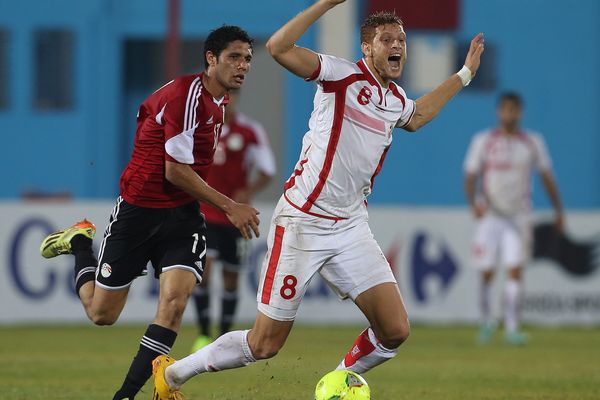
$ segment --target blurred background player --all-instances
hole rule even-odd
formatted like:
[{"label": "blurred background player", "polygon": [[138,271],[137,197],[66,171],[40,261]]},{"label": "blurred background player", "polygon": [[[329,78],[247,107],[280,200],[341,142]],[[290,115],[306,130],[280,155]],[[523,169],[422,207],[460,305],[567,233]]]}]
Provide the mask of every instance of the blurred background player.
[{"label": "blurred background player", "polygon": [[[229,102],[226,108],[224,123],[212,166],[206,182],[216,190],[237,202],[249,204],[255,194],[268,185],[276,171],[274,157],[265,130],[261,124],[237,110],[240,95],[239,90],[231,90],[229,94]],[[202,204],[201,208],[205,216],[207,229],[207,254],[202,283],[194,290],[194,298],[200,335],[193,344],[192,351],[194,352],[212,341],[210,314],[210,301],[209,280],[214,260],[221,262],[223,282],[219,336],[229,331],[232,325],[238,301],[238,279],[240,270],[244,265],[246,256],[247,242],[223,212],[207,204]]]},{"label": "blurred background player", "polygon": [[482,33],[473,37],[463,68],[432,91],[413,102],[393,80],[400,78],[406,58],[406,36],[401,19],[391,12],[382,12],[369,15],[361,26],[361,49],[364,57],[356,63],[295,45],[306,30],[324,14],[344,0],[320,0],[290,20],[271,36],[267,44],[268,51],[278,63],[299,77],[318,82],[308,131],[303,137],[301,155],[292,175],[284,186],[284,193],[275,209],[268,238],[268,249],[262,268],[257,296],[258,313],[252,330],[229,332],[193,354],[179,361],[161,355],[153,362],[156,392],[161,400],[179,397],[179,387],[194,375],[240,367],[275,356],[283,346],[292,328],[297,312],[311,279],[319,273],[342,299],[352,299],[371,325],[359,335],[337,368],[364,373],[394,357],[410,332],[408,317],[395,277],[369,227],[366,198],[371,192],[375,177],[379,173],[391,143],[394,128],[416,131],[435,117],[453,96],[469,83],[479,67],[484,46]]},{"label": "blurred background player", "polygon": [[[555,229],[561,233],[563,226],[563,212],[559,194],[552,172],[551,161],[543,139],[540,135],[525,130],[520,127],[523,103],[519,93],[506,92],[499,97],[497,109],[498,126],[475,135],[468,150],[464,164],[465,174],[465,191],[472,212],[477,221],[472,251],[475,263],[480,270],[481,287],[479,293],[481,320],[478,342],[485,344],[491,340],[495,328],[490,305],[490,289],[495,267],[503,266],[508,273],[504,293],[504,318],[505,340],[508,344],[521,345],[527,343],[527,336],[520,331],[520,302],[522,295],[522,281],[523,269],[529,258],[532,244],[531,195],[531,173],[534,168],[538,170],[555,211]],[[478,179],[480,184],[477,191]]]},{"label": "blurred background player", "polygon": [[151,261],[160,284],[156,317],[145,333],[122,386],[112,400],[133,399],[150,376],[152,360],[160,354],[168,354],[174,344],[186,304],[195,285],[201,281],[206,248],[204,219],[200,213],[198,201],[209,203],[221,209],[246,238],[251,238],[251,229],[258,236],[258,212],[248,205],[237,203],[205,183],[222,125],[228,90],[240,88],[250,68],[253,40],[238,26],[224,26],[211,32],[205,42],[204,54],[205,72],[176,78],[153,93],[140,106],[137,117],[137,129],[132,157],[121,177],[120,192],[101,245],[98,262],[92,248],[95,226],[85,220],[65,230],[51,234],[41,244],[41,254],[48,259],[63,254],[75,254],[75,289],[89,319],[98,325],[113,325],[124,308],[132,281],[144,273],[147,264]]}]

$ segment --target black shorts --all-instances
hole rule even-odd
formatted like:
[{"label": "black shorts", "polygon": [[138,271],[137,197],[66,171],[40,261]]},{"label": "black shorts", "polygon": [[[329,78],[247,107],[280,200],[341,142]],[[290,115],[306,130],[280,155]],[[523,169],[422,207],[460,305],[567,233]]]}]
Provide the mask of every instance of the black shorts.
[{"label": "black shorts", "polygon": [[194,273],[198,282],[201,282],[206,253],[206,229],[203,216],[199,211],[199,204],[195,202],[173,208],[144,208],[129,204],[119,197],[112,214],[100,248],[96,283],[104,289],[113,290],[128,288],[135,278],[144,274],[149,260],[154,268],[156,279],[162,272],[177,268],[188,270]]},{"label": "black shorts", "polygon": [[243,238],[240,231],[236,228],[232,226],[206,223],[207,231],[206,236],[207,240],[208,256],[221,261],[225,269],[230,269],[237,270],[241,268],[245,262],[247,251],[248,241]]}]

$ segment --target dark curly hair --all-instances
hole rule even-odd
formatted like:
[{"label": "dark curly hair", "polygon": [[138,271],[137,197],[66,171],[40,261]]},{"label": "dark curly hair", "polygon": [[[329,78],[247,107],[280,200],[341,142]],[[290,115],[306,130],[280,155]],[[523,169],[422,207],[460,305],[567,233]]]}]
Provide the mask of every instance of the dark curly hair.
[{"label": "dark curly hair", "polygon": [[208,68],[208,62],[205,54],[210,51],[217,57],[230,43],[238,40],[249,44],[252,49],[254,40],[248,35],[248,33],[238,26],[228,25],[224,25],[210,32],[204,43],[204,60],[205,68]]},{"label": "dark curly hair", "polygon": [[361,26],[360,31],[360,37],[361,43],[365,42],[370,43],[373,39],[375,35],[376,27],[387,24],[397,24],[403,27],[403,21],[394,12],[390,11],[378,11],[368,16],[365,20]]}]

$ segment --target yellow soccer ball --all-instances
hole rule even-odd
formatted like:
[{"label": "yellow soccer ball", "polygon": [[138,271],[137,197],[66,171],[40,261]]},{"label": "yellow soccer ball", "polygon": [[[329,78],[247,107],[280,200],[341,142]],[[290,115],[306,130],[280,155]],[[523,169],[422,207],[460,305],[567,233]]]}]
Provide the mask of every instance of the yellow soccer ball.
[{"label": "yellow soccer ball", "polygon": [[368,385],[364,378],[357,373],[347,370],[338,370],[327,373],[317,384],[315,392],[315,400],[370,400],[370,390]]}]

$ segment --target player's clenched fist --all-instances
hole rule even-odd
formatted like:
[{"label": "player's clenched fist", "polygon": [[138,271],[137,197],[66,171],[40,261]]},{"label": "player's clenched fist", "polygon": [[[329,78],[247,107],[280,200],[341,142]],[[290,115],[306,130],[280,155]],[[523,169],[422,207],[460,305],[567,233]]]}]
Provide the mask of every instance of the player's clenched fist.
[{"label": "player's clenched fist", "polygon": [[260,237],[259,226],[260,221],[258,217],[259,212],[254,207],[247,205],[233,202],[230,209],[225,213],[231,222],[241,233],[245,239],[252,239],[252,231],[255,237]]}]

